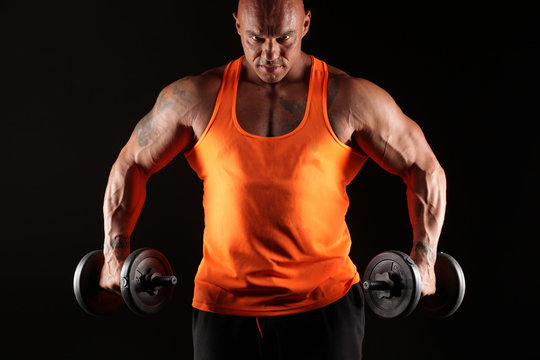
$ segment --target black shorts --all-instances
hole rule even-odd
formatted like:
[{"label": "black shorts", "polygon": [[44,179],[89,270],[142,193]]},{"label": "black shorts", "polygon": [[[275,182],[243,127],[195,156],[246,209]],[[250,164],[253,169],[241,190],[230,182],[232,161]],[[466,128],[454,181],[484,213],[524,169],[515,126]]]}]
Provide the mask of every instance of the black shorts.
[{"label": "black shorts", "polygon": [[364,312],[364,299],[361,285],[356,283],[344,297],[334,303],[319,309],[297,314],[267,317],[250,317],[234,316],[212,313],[194,309],[193,316],[193,339],[195,360],[233,360],[247,359],[251,360],[320,359],[361,360],[365,321]]}]

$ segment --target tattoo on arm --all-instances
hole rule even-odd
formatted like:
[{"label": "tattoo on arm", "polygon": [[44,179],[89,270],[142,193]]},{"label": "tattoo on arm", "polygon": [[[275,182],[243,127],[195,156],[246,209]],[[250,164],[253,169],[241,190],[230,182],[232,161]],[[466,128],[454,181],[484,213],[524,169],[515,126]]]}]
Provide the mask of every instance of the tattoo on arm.
[{"label": "tattoo on arm", "polygon": [[116,235],[111,239],[109,243],[109,247],[112,249],[125,249],[129,247],[129,238],[125,236],[121,235]]},{"label": "tattoo on arm", "polygon": [[161,92],[152,111],[145,116],[137,125],[134,131],[137,138],[138,144],[142,147],[146,146],[157,139],[160,135],[167,131],[167,128],[162,124],[163,118],[170,118],[171,114],[177,118],[183,117],[196,102],[197,98],[193,91],[193,81],[188,78],[184,78],[173,84],[167,89]]},{"label": "tattoo on arm", "polygon": [[139,146],[143,147],[149,144],[150,142],[155,140],[163,130],[156,122],[153,118],[152,113],[149,113],[137,124],[134,131],[138,141]]},{"label": "tattoo on arm", "polygon": [[432,247],[422,241],[418,241],[415,245],[415,252],[419,254],[423,254],[426,255],[429,260],[434,261],[436,258],[436,254]]},{"label": "tattoo on arm", "polygon": [[171,93],[167,96],[165,101],[162,93],[161,102],[158,102],[157,111],[160,112],[171,109],[177,116],[182,116],[194,106],[199,100],[195,92],[196,86],[193,80],[189,77],[180,80],[171,85]]}]

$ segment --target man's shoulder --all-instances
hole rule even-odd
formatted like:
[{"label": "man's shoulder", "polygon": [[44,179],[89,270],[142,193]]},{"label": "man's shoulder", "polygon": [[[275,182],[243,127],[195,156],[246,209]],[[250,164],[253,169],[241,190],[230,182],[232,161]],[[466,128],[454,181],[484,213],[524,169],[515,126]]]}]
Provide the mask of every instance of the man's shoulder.
[{"label": "man's shoulder", "polygon": [[330,65],[328,65],[328,75],[329,89],[338,86],[341,91],[342,95],[361,96],[359,95],[368,96],[373,95],[382,89],[371,81],[364,78],[352,76],[340,69]]},{"label": "man's shoulder", "polygon": [[203,100],[207,97],[215,98],[220,87],[222,78],[226,65],[210,69],[198,75],[191,75],[183,77],[173,82],[164,88],[163,91],[169,92],[172,97],[184,97],[187,95],[191,97],[195,97]]},{"label": "man's shoulder", "polygon": [[390,95],[383,89],[371,81],[364,78],[351,76],[344,71],[335,67],[328,65],[328,96],[329,108],[333,105],[332,110],[336,112],[345,111],[348,113],[352,112],[358,114],[380,110],[392,102]]},{"label": "man's shoulder", "polygon": [[198,75],[192,75],[183,77],[173,82],[166,86],[161,90],[156,103],[155,108],[158,112],[163,113],[168,112],[174,114],[176,119],[184,126],[191,127],[198,123],[203,119],[209,118],[211,113],[221,85],[221,80],[225,66],[208,70]]}]

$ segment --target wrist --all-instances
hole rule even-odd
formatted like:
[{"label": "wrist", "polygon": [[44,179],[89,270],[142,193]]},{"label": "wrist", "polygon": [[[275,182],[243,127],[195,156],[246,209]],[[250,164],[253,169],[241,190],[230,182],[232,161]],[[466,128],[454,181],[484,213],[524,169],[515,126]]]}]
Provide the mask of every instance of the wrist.
[{"label": "wrist", "polygon": [[421,241],[415,241],[413,248],[410,255],[415,262],[418,266],[425,265],[434,266],[436,259],[437,252],[436,250],[436,246],[431,245],[428,241],[419,240]]},{"label": "wrist", "polygon": [[104,242],[104,247],[103,251],[106,258],[111,259],[115,259],[123,262],[130,252],[130,242],[129,237],[122,235],[116,235],[112,237],[107,237]]}]

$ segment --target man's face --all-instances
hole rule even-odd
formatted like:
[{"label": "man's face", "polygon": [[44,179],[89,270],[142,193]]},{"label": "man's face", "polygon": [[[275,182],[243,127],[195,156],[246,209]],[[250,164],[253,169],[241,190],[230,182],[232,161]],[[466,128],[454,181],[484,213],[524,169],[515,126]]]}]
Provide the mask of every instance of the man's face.
[{"label": "man's face", "polygon": [[264,83],[275,83],[281,81],[289,72],[301,54],[301,41],[308,30],[311,16],[310,12],[305,13],[302,0],[241,0],[238,9],[238,14],[234,14],[238,32],[241,37],[245,58],[252,69]]}]

